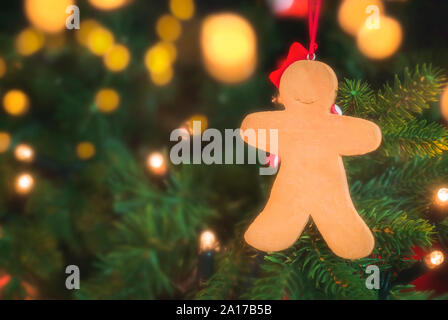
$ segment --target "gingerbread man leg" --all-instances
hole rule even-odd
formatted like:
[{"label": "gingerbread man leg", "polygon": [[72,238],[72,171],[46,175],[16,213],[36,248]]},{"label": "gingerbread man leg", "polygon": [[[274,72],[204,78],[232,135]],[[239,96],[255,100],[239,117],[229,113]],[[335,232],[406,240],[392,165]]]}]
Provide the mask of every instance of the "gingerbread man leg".
[{"label": "gingerbread man leg", "polygon": [[263,211],[257,217],[249,227],[244,236],[247,243],[255,248],[266,252],[283,250],[293,245],[302,232],[304,228],[309,220],[309,214],[303,208],[301,202],[300,195],[292,190],[285,192],[285,188],[279,185],[277,179],[272,189],[270,197]]}]

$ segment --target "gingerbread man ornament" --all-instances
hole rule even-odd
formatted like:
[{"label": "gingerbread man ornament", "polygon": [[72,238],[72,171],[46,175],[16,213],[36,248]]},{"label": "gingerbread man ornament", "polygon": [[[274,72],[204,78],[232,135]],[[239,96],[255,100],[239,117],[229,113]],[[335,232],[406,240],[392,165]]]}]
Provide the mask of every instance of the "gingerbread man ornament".
[{"label": "gingerbread man ornament", "polygon": [[[370,255],[374,246],[374,238],[371,232],[356,210],[351,199],[342,157],[366,154],[378,148],[381,142],[381,131],[376,124],[363,119],[333,114],[330,111],[336,97],[338,84],[334,71],[327,65],[318,61],[307,60],[307,50],[297,42],[291,46],[288,57],[278,69],[270,75],[270,79],[279,89],[279,100],[284,106],[284,110],[249,114],[243,121],[241,130],[252,129],[278,130],[278,152],[282,162],[267,203],[262,211],[251,224],[245,234],[245,241],[255,248],[266,252],[283,250],[291,246],[298,238],[311,217],[325,241],[335,254],[345,259],[357,259]],[[269,145],[258,145],[258,141],[252,146],[261,148],[270,153]],[[248,143],[248,139],[242,134],[243,139]]]}]

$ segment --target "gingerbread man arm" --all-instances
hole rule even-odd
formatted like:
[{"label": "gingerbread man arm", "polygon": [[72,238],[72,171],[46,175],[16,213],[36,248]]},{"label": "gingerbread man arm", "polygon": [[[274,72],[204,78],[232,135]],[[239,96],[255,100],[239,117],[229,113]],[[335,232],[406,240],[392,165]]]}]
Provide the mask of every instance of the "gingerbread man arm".
[{"label": "gingerbread man arm", "polygon": [[[281,111],[268,111],[264,112],[253,113],[246,116],[243,121],[241,125],[240,135],[243,140],[248,144],[252,146],[270,153],[276,153],[278,149],[278,144],[277,146],[271,145],[271,142],[277,142],[279,139],[271,139],[271,130],[277,130],[278,135],[278,128],[280,128],[282,124],[281,115]],[[265,134],[265,139],[260,135],[264,134],[259,130],[264,130]]]},{"label": "gingerbread man arm", "polygon": [[334,116],[334,126],[331,135],[331,141],[340,155],[347,156],[356,155],[360,155],[374,151],[380,146],[382,137],[380,128],[374,123],[363,119],[346,116],[338,116]]}]

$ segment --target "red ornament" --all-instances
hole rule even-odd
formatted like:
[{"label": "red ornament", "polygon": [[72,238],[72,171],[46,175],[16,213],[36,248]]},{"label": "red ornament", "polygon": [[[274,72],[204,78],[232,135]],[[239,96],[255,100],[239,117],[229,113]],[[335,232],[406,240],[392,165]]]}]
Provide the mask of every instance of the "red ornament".
[{"label": "red ornament", "polygon": [[297,17],[301,18],[305,17],[308,13],[308,0],[272,0],[271,2],[274,11],[278,17],[285,18],[293,18]]}]

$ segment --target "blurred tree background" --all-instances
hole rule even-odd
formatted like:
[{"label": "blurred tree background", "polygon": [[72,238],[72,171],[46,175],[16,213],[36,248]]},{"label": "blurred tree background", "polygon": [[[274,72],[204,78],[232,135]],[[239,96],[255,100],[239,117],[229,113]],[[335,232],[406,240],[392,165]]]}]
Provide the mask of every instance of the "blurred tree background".
[{"label": "blurred tree background", "polygon": [[[448,2],[440,0],[348,1],[324,0],[319,25],[317,59],[333,67],[340,81],[338,103],[344,113],[376,121],[383,131],[382,147],[370,156],[344,158],[355,205],[375,235],[376,246],[372,256],[352,262],[336,257],[328,248],[311,222],[294,247],[283,252],[264,254],[244,243],[243,233],[265,202],[274,177],[258,175],[258,165],[174,165],[169,162],[170,132],[180,126],[191,132],[192,120],[202,121],[202,128],[238,128],[245,114],[279,107],[273,99],[277,91],[267,79],[294,40],[308,46],[307,0],[276,1],[270,0],[235,1],[177,0],[155,1],[131,0],[12,0],[0,2],[0,258],[0,299],[156,299],[161,298],[248,299],[386,299],[442,297],[448,290],[448,272],[445,264],[438,266],[448,241],[448,174],[446,117],[448,106],[445,72],[448,68]],[[381,290],[367,290],[365,267],[371,263],[381,267]],[[81,273],[81,290],[66,290],[66,266],[77,265]],[[380,11],[380,30],[365,30],[366,6],[375,5]],[[67,6],[75,4],[80,8],[80,29],[66,30]]]}]

